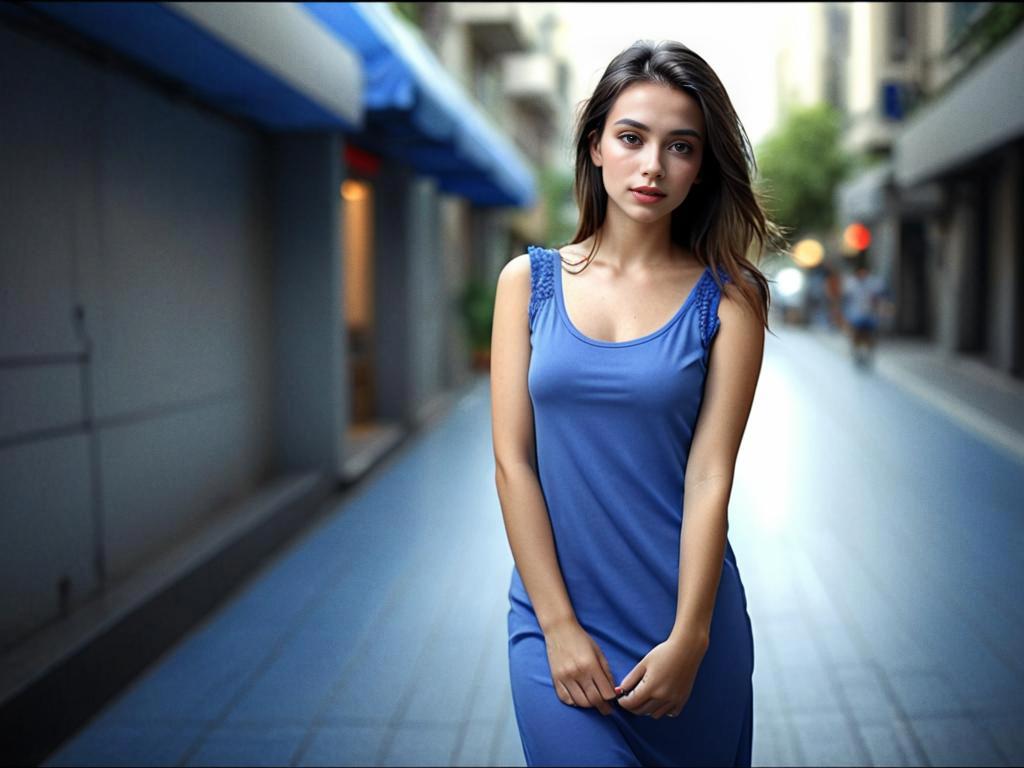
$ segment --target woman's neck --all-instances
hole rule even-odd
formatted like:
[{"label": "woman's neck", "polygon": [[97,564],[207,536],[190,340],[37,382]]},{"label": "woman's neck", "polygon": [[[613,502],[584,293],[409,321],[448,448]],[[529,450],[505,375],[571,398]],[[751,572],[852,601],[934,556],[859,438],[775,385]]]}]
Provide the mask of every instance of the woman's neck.
[{"label": "woman's neck", "polygon": [[672,243],[670,233],[671,215],[667,215],[652,223],[639,222],[629,217],[616,205],[609,203],[602,229],[598,256],[603,263],[620,271],[626,271],[639,267],[647,268],[669,263],[678,259],[678,248]]}]

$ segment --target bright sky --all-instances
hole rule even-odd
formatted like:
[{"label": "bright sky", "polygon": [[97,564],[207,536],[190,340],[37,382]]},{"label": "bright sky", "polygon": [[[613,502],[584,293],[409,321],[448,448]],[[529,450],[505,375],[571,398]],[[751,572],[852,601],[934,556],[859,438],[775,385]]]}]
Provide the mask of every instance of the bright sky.
[{"label": "bright sky", "polygon": [[610,3],[554,3],[564,21],[571,75],[569,91],[573,113],[579,101],[589,96],[608,63],[620,51],[639,39],[674,39],[692,49],[710,64],[724,84],[752,143],[756,145],[774,126],[776,118],[776,59],[782,27],[797,9],[800,3],[639,3],[614,2]]}]

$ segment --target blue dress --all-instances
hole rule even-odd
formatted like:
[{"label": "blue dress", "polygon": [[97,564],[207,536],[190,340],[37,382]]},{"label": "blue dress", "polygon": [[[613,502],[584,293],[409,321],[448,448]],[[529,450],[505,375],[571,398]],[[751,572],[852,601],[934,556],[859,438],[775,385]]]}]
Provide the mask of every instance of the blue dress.
[{"label": "blue dress", "polygon": [[[574,326],[565,309],[559,251],[530,246],[531,284],[529,315],[532,349],[527,382],[534,413],[538,476],[552,527],[559,564],[578,621],[606,654],[616,685],[653,647],[668,638],[674,624],[677,604],[684,480],[689,449],[703,396],[711,341],[717,331],[720,290],[708,268],[673,317],[662,328],[635,340],[612,342],[589,338]],[[751,765],[753,639],[744,590],[731,546],[727,543],[710,631],[710,644],[699,669],[690,698],[677,718],[637,716],[612,702],[612,715],[604,716],[597,709],[564,705],[554,690],[542,632],[517,569],[513,568],[509,592],[508,635],[510,681],[515,712],[527,765]]]}]

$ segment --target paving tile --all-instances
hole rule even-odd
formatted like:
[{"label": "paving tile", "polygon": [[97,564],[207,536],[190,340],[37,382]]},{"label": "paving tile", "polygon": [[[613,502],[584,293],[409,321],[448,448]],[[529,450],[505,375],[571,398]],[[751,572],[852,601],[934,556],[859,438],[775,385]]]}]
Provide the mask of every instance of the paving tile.
[{"label": "paving tile", "polygon": [[499,728],[496,739],[493,745],[489,765],[495,766],[510,766],[515,767],[526,766],[525,756],[522,747],[522,742],[514,715],[511,713],[499,722]]},{"label": "paving tile", "polygon": [[493,579],[473,578],[473,572],[468,572],[460,580],[457,594],[450,596],[457,609],[448,613],[445,620],[429,637],[421,655],[417,673],[402,715],[403,721],[410,720],[456,723],[472,716],[473,698],[477,676],[483,672],[487,655],[500,657],[507,654],[507,641],[496,644],[487,640],[493,634],[488,631],[492,623],[501,624],[501,606],[506,601],[501,592],[492,588]]},{"label": "paving tile", "polygon": [[915,751],[904,726],[897,722],[866,725],[862,724],[858,726],[862,738],[871,757],[871,764],[877,766],[912,766],[922,764],[919,760],[914,758]]},{"label": "paving tile", "polygon": [[370,639],[363,645],[346,670],[346,679],[340,680],[318,717],[324,722],[336,722],[351,718],[372,717],[390,721],[397,715],[407,689],[420,678],[419,662],[422,643],[436,620],[442,617],[447,609],[437,591],[444,591],[443,583],[440,588],[411,588],[400,595],[369,631]]},{"label": "paving tile", "polygon": [[289,765],[306,733],[306,729],[292,726],[276,726],[244,727],[223,725],[209,732],[186,764],[190,766],[276,766]]},{"label": "paving tile", "polygon": [[791,766],[804,765],[797,751],[794,741],[795,737],[786,718],[778,716],[769,716],[761,714],[755,709],[754,726],[752,738],[752,764],[758,766]]},{"label": "paving tile", "polygon": [[295,765],[304,766],[372,766],[379,765],[378,760],[381,748],[389,730],[387,724],[335,724],[316,727],[306,747],[298,757]]},{"label": "paving tile", "polygon": [[943,717],[941,718],[915,718],[910,721],[910,726],[919,738],[930,764],[936,766],[991,766],[995,768],[1006,765],[1003,755],[998,751],[992,738],[985,730],[966,717]]},{"label": "paving tile", "polygon": [[817,643],[813,636],[814,628],[804,624],[789,626],[785,632],[778,632],[773,639],[778,664],[782,669],[793,668],[801,669],[824,666],[825,661],[822,656]]},{"label": "paving tile", "polygon": [[462,743],[457,748],[451,764],[455,766],[486,766],[490,764],[491,747],[498,735],[500,722],[496,719],[475,719],[466,723]]},{"label": "paving tile", "polygon": [[831,664],[842,665],[857,664],[864,663],[870,660],[857,644],[849,626],[840,623],[825,625],[819,625],[817,636],[825,649],[825,653]]},{"label": "paving tile", "polygon": [[391,735],[392,740],[380,764],[387,766],[447,766],[452,764],[460,732],[459,725],[446,723],[427,726],[400,726],[394,729]]},{"label": "paving tile", "polygon": [[473,703],[467,718],[468,722],[485,721],[492,721],[499,718],[508,701],[511,697],[510,682],[507,676],[496,683],[487,683],[474,686],[469,695]]},{"label": "paving tile", "polygon": [[889,683],[894,695],[905,713],[910,718],[945,715],[955,716],[964,714],[965,710],[959,696],[944,676],[936,672],[903,672],[888,674]]},{"label": "paving tile", "polygon": [[173,766],[179,764],[189,748],[200,736],[200,728],[196,726],[150,724],[135,726],[121,726],[88,728],[73,738],[43,762],[42,766]]},{"label": "paving tile", "polygon": [[837,665],[834,671],[839,680],[843,694],[856,722],[862,725],[883,725],[895,721],[901,715],[886,691],[879,673],[873,666],[863,665]]},{"label": "paving tile", "polygon": [[845,717],[838,714],[796,714],[790,718],[806,764],[816,766],[864,765],[868,760],[868,756],[859,745]]},{"label": "paving tile", "polygon": [[1024,765],[1024,712],[1018,709],[999,716],[983,716],[976,718],[980,725],[986,730],[1009,765]]},{"label": "paving tile", "polygon": [[780,706],[788,713],[820,713],[839,714],[842,709],[840,701],[826,670],[822,667],[809,667],[805,668],[789,667],[780,670],[776,680],[779,687]]},{"label": "paving tile", "polygon": [[165,723],[200,724],[214,721],[257,669],[273,648],[277,633],[241,630],[237,628],[218,627],[192,636],[187,641],[160,659],[101,713],[102,724],[123,726]]},{"label": "paving tile", "polygon": [[333,637],[320,637],[314,640],[308,635],[305,644],[290,644],[259,676],[234,704],[227,717],[227,723],[242,724],[286,722],[310,724],[346,668],[351,650],[339,644],[332,647]]}]

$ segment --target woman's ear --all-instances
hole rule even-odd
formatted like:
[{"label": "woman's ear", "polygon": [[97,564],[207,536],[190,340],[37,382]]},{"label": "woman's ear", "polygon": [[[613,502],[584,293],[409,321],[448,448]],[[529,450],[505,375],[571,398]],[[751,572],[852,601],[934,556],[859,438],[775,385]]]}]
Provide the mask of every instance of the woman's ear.
[{"label": "woman's ear", "polygon": [[602,159],[600,147],[600,143],[598,139],[596,130],[592,130],[588,137],[590,142],[590,154],[592,162],[596,167],[601,167],[602,163]]}]

